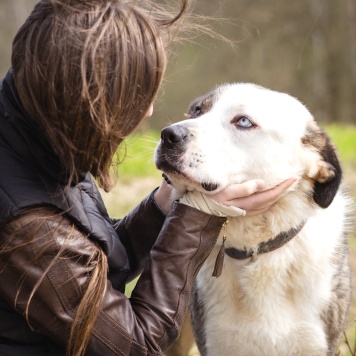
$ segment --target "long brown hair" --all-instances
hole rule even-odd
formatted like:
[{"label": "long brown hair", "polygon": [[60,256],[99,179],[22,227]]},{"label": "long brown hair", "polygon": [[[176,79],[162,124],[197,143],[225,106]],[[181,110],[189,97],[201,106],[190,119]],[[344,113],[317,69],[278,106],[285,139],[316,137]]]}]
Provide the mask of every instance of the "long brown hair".
[{"label": "long brown hair", "polygon": [[176,29],[188,6],[188,0],[181,0],[181,8],[175,17],[147,0],[41,0],[37,4],[27,20],[17,33],[13,42],[12,63],[14,81],[21,101],[27,114],[40,125],[61,162],[64,173],[68,176],[68,184],[76,182],[81,173],[90,171],[97,179],[100,186],[107,190],[111,188],[110,168],[114,154],[122,140],[137,127],[155,98],[161,83],[166,64],[166,47]]},{"label": "long brown hair", "polygon": [[[182,21],[187,13],[189,0],[180,0],[180,7],[174,12],[147,0],[40,0],[16,35],[13,43],[12,64],[14,83],[23,106],[28,116],[39,124],[60,160],[64,172],[68,178],[68,185],[75,183],[83,172],[91,172],[105,190],[111,188],[110,167],[115,152],[123,139],[136,128],[155,99],[161,83],[166,64],[167,47],[182,26]],[[106,255],[101,251],[100,259],[96,256],[96,267],[80,305],[73,324],[67,350],[70,355],[83,355],[89,340],[106,286],[107,274]]]}]

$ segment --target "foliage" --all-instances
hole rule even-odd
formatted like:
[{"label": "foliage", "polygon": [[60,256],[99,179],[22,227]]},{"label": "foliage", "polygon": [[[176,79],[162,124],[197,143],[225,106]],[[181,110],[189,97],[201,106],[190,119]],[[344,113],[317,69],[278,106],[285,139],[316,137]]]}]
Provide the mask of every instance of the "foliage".
[{"label": "foliage", "polygon": [[218,32],[235,42],[235,46],[229,46],[225,42],[209,38],[197,38],[194,43],[186,45],[179,50],[168,68],[164,93],[159,104],[161,111],[160,124],[164,124],[167,120],[178,121],[191,100],[221,83],[228,82],[252,82],[296,96],[306,104],[319,122],[343,122],[356,123],[355,111],[356,83],[356,6],[354,0],[338,1],[309,0],[293,1],[273,0],[266,2],[262,0],[217,1],[201,0],[195,2],[198,12],[214,17],[227,18],[231,21],[211,22]]}]

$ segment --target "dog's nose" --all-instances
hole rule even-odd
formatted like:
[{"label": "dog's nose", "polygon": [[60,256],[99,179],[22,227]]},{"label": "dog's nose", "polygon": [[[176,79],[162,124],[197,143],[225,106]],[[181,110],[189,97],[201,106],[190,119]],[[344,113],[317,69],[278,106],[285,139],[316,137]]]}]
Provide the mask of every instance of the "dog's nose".
[{"label": "dog's nose", "polygon": [[186,142],[188,137],[188,129],[182,126],[178,125],[172,125],[165,128],[161,131],[161,140],[163,145],[167,147],[172,147],[176,145],[182,144]]}]

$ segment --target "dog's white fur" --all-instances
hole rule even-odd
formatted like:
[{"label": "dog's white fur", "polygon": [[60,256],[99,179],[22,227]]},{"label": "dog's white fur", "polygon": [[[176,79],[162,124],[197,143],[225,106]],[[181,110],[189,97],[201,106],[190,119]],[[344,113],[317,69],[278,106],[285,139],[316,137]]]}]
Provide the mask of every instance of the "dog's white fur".
[{"label": "dog's white fur", "polygon": [[[345,229],[349,203],[347,196],[339,188],[330,205],[322,208],[312,199],[316,182],[322,184],[334,178],[335,171],[320,151],[324,148],[324,142],[313,143],[313,134],[319,130],[310,112],[296,99],[286,94],[277,92],[250,84],[233,84],[219,87],[193,104],[189,114],[192,119],[173,124],[184,128],[189,137],[180,153],[172,154],[173,147],[165,151],[163,141],[158,147],[156,153],[156,165],[164,170],[176,189],[181,192],[196,189],[207,193],[201,183],[213,183],[217,185],[215,192],[231,184],[258,178],[265,180],[267,189],[277,185],[289,177],[296,176],[301,177],[268,212],[255,216],[248,216],[228,219],[226,247],[256,249],[259,243],[270,240],[281,232],[287,231],[303,222],[307,221],[301,232],[294,239],[275,251],[259,255],[256,259],[239,261],[225,256],[222,274],[219,278],[212,277],[215,260],[222,241],[222,231],[215,248],[198,274],[195,287],[196,298],[192,312],[197,308],[203,310],[197,337],[204,337],[197,341],[202,354],[211,356],[222,355],[332,355],[335,351],[335,340],[331,341],[327,329],[334,320],[329,318],[334,303],[339,314],[336,340],[340,336],[345,323],[349,300],[349,276],[347,250],[345,242]],[[335,296],[340,273],[345,296],[341,298]],[[252,123],[252,127],[243,127],[248,121]],[[164,165],[169,160],[169,169]]]}]

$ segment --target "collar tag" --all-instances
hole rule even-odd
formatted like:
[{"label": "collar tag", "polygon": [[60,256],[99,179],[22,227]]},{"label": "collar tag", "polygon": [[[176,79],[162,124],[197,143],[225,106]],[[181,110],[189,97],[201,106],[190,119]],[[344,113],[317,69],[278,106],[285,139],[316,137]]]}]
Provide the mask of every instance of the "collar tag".
[{"label": "collar tag", "polygon": [[217,255],[212,276],[217,278],[221,275],[222,271],[225,253],[225,242],[227,238],[226,233],[226,227],[229,221],[228,218],[223,225],[222,227],[224,228],[223,237],[223,241],[220,249]]}]

